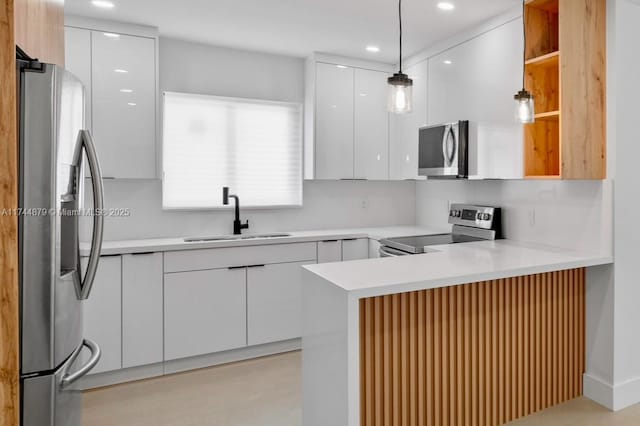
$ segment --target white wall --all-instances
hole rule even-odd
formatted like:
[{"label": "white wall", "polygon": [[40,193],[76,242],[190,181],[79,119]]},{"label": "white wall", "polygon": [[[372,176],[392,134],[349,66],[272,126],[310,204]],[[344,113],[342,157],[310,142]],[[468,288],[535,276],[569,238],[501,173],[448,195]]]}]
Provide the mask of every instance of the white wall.
[{"label": "white wall", "polygon": [[[385,225],[403,225],[415,223],[415,190],[413,182],[318,181],[304,181],[304,207],[297,208],[270,210],[241,210],[241,219],[250,221],[249,232],[287,231]],[[201,211],[165,211],[161,209],[161,182],[157,180],[107,180],[105,184],[105,198],[109,207],[130,208],[131,217],[107,217],[105,223],[105,239],[112,240],[228,234],[233,232],[233,210]],[[82,230],[86,240],[90,239],[91,223],[84,221]]]},{"label": "white wall", "polygon": [[638,78],[640,74],[640,58],[638,54],[638,40],[640,40],[640,2],[636,0],[618,0],[609,4],[615,11],[614,33],[612,36],[614,45],[610,52],[615,63],[610,69],[610,79],[615,81],[615,92],[609,88],[609,101],[613,110],[609,115],[609,125],[614,133],[615,145],[615,234],[614,299],[614,359],[613,396],[614,408],[618,409],[640,401],[640,310],[638,306],[640,302],[640,287],[638,277],[640,234],[638,227],[637,213],[640,208],[638,182],[638,159],[640,155],[640,142],[637,129],[640,93]]},{"label": "white wall", "polygon": [[159,53],[160,79],[160,90],[237,97],[241,97],[303,103],[304,99],[304,59],[225,48],[161,37]]},{"label": "white wall", "polygon": [[[165,38],[160,38],[160,90],[298,102],[304,102],[304,63],[302,59],[217,47]],[[415,224],[415,191],[413,182],[304,182],[304,206],[299,208],[272,210],[242,210],[242,220],[250,219],[250,232],[276,231],[405,224]],[[233,214],[230,210],[204,211],[163,211],[161,207],[161,180],[105,180],[105,199],[108,207],[129,208],[131,217],[106,217],[105,240],[113,240],[231,233]],[[90,240],[91,222],[85,219],[81,223],[82,240]],[[88,206],[90,203],[90,188],[86,188]]]}]

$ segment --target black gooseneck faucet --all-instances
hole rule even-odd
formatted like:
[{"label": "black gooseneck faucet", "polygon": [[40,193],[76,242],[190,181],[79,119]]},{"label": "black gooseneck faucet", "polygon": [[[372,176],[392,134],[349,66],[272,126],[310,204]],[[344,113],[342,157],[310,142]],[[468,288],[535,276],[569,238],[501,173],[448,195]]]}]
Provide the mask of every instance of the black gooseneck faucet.
[{"label": "black gooseneck faucet", "polygon": [[233,226],[234,230],[234,235],[240,235],[243,228],[244,229],[249,229],[249,224],[248,220],[243,224],[240,220],[239,202],[239,198],[237,195],[229,194],[229,187],[223,187],[223,205],[229,205],[229,198],[233,198],[235,201],[235,218]]}]

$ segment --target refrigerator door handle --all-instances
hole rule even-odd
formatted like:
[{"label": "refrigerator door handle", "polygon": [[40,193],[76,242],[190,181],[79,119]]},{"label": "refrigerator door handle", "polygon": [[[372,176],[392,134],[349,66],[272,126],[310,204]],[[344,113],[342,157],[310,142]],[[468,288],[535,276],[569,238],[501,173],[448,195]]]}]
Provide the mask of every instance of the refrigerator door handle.
[{"label": "refrigerator door handle", "polygon": [[68,368],[73,364],[79,355],[83,347],[87,347],[91,351],[91,355],[88,361],[78,370],[72,373],[65,371],[61,381],[61,387],[64,388],[69,386],[90,372],[98,362],[101,356],[101,351],[98,345],[90,339],[84,339],[82,343],[71,356],[69,361],[66,363]]},{"label": "refrigerator door handle", "polygon": [[86,153],[91,174],[94,204],[93,219],[93,228],[91,246],[89,258],[84,278],[76,281],[78,288],[76,289],[80,300],[84,300],[89,297],[96,273],[100,257],[103,239],[104,217],[104,193],[102,179],[102,175],[94,142],[89,130],[80,130],[79,135],[81,145]]}]

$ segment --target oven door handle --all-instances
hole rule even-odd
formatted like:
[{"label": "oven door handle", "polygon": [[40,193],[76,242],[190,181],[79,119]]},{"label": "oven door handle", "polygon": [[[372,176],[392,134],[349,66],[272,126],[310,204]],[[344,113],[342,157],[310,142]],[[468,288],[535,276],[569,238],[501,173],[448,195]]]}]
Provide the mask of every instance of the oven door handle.
[{"label": "oven door handle", "polygon": [[386,247],[380,246],[379,251],[380,257],[397,257],[405,255],[409,255],[408,254],[398,250],[390,248],[391,247]]}]

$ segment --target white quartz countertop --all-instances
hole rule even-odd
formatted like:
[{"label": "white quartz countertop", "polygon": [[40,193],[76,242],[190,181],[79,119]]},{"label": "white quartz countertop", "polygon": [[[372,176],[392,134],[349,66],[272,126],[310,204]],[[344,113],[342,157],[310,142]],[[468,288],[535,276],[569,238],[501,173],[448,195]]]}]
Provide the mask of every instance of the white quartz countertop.
[{"label": "white quartz countertop", "polygon": [[507,240],[498,240],[435,246],[428,247],[431,252],[425,254],[310,265],[303,267],[308,270],[358,298],[369,297],[462,284],[481,281],[613,263],[612,255],[588,253],[530,243],[519,242]]},{"label": "white quartz countertop", "polygon": [[[409,226],[396,226],[336,229],[297,231],[283,231],[291,236],[271,238],[261,238],[242,240],[208,241],[184,242],[185,237],[201,237],[212,236],[213,234],[190,235],[184,237],[140,239],[134,240],[104,241],[102,246],[101,255],[112,255],[132,253],[183,250],[262,245],[318,241],[334,239],[363,238],[369,238],[376,239],[405,236],[431,234],[451,231],[447,229],[437,229],[420,226]],[[81,243],[80,248],[81,255],[88,256],[90,247],[88,243]],[[274,231],[274,233],[280,233],[281,231]]]}]

